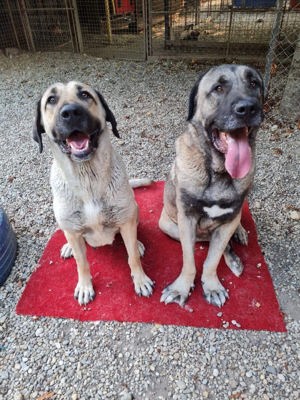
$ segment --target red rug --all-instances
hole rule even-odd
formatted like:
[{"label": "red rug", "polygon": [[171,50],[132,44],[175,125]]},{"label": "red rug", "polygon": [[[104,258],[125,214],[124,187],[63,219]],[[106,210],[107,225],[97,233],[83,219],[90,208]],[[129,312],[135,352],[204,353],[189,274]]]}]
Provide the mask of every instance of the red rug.
[{"label": "red rug", "polygon": [[218,274],[225,288],[229,289],[230,298],[221,309],[208,304],[203,298],[200,280],[202,265],[207,253],[207,244],[197,242],[195,253],[197,269],[196,286],[184,309],[176,304],[166,305],[160,302],[161,293],[164,287],[175,279],[181,270],[182,260],[180,243],[169,238],[158,229],[158,221],[162,207],[163,182],[156,182],[151,187],[135,189],[135,193],[140,209],[140,222],[138,236],[147,249],[142,264],[146,272],[156,283],[154,293],[151,298],[143,298],[135,295],[129,269],[125,248],[119,234],[113,245],[95,249],[88,247],[88,253],[96,296],[94,301],[85,306],[81,306],[73,299],[73,292],[77,282],[77,273],[74,259],[62,260],[59,255],[61,246],[66,242],[62,231],[56,231],[48,243],[37,267],[26,286],[16,310],[18,314],[68,318],[93,321],[97,320],[157,323],[212,328],[265,330],[286,332],[284,321],[277,301],[269,272],[257,241],[255,226],[246,203],[244,207],[242,221],[249,234],[249,246],[234,245],[235,250],[242,260],[245,267],[244,272],[240,278],[235,277],[222,260],[218,269]]}]

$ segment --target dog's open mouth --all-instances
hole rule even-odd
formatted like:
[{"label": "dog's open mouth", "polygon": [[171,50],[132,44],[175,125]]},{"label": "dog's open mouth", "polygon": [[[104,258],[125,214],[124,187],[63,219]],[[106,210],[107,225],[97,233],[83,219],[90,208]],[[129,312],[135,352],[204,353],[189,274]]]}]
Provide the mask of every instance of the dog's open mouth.
[{"label": "dog's open mouth", "polygon": [[94,135],[99,131],[97,130],[90,135],[82,132],[76,131],[69,135],[66,140],[62,141],[60,145],[63,152],[69,154],[73,158],[80,161],[85,160],[89,158],[93,150],[93,146],[92,142]]},{"label": "dog's open mouth", "polygon": [[232,178],[239,179],[243,178],[247,175],[251,168],[252,162],[252,156],[251,149],[249,144],[249,140],[250,128],[245,127],[226,132],[222,131],[215,128],[212,132],[212,140],[214,145],[217,150],[225,155],[225,168]]},{"label": "dog's open mouth", "polygon": [[80,132],[75,132],[66,139],[66,144],[70,147],[71,151],[71,153],[75,155],[79,155],[87,151],[89,147],[90,140],[88,135]]}]

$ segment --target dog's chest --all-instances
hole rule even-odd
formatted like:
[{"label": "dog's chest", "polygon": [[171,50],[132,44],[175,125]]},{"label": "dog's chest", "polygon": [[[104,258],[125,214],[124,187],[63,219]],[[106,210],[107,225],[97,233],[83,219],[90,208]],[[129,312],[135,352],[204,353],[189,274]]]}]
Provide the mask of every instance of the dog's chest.
[{"label": "dog's chest", "polygon": [[187,215],[192,215],[198,218],[210,219],[216,221],[223,221],[234,218],[240,210],[242,206],[246,193],[240,193],[232,186],[223,187],[221,186],[213,185],[195,193],[190,192],[184,189],[181,190],[181,198]]},{"label": "dog's chest", "polygon": [[107,202],[100,200],[95,201],[94,199],[83,204],[82,211],[82,222],[84,226],[91,227],[102,226],[106,227],[115,225],[115,224],[118,219],[118,210],[116,206],[110,205],[108,206]]}]

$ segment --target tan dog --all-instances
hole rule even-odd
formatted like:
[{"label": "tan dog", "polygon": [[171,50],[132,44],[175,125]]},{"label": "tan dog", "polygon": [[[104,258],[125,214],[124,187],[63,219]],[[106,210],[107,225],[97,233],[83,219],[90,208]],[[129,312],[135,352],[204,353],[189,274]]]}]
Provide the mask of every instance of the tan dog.
[{"label": "tan dog", "polygon": [[196,272],[194,256],[194,246],[196,241],[210,241],[208,254],[203,266],[202,283],[204,294],[208,302],[220,307],[225,303],[228,293],[219,280],[217,274],[217,267],[223,254],[226,263],[235,275],[239,276],[244,271],[241,261],[231,248],[229,243],[233,234],[242,244],[247,244],[247,234],[240,224],[242,206],[253,180],[255,165],[255,143],[256,133],[263,119],[263,82],[259,73],[252,68],[240,65],[223,65],[211,69],[199,78],[191,93],[187,129],[176,141],[176,158],[165,186],[164,199],[164,206],[159,223],[161,229],[171,237],[181,241],[183,256],[183,268],[178,278],[163,291],[161,301],[166,303],[177,302],[181,305],[185,303],[194,284]]},{"label": "tan dog", "polygon": [[[143,243],[137,241],[138,208],[121,158],[113,149],[110,139],[110,130],[107,125],[107,121],[111,122],[113,134],[119,137],[115,118],[101,94],[88,86],[78,82],[70,82],[67,84],[57,83],[48,88],[38,103],[36,120],[33,134],[40,147],[40,153],[43,149],[42,134],[45,132],[49,138],[49,142],[54,158],[50,179],[53,195],[53,204],[55,216],[59,226],[64,232],[67,242],[61,250],[61,255],[64,259],[73,255],[77,263],[78,281],[74,294],[80,304],[86,304],[95,297],[89,265],[86,255],[86,242],[93,247],[101,246],[112,243],[116,234],[120,232],[125,244],[135,290],[138,295],[148,296],[152,294],[153,281],[143,272],[140,257],[144,251]],[[148,179],[131,181],[133,187],[151,183]]]}]

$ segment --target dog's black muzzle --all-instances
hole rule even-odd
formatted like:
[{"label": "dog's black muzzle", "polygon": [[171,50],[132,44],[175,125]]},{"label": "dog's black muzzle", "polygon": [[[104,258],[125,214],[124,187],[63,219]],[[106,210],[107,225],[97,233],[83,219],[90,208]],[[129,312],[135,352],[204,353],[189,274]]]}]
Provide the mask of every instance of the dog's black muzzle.
[{"label": "dog's black muzzle", "polygon": [[98,145],[98,141],[101,131],[101,124],[99,120],[91,115],[88,110],[76,103],[70,103],[62,106],[59,112],[53,134],[55,138],[56,143],[58,143],[62,151],[70,156],[75,161],[86,161],[90,159],[92,154]]}]

